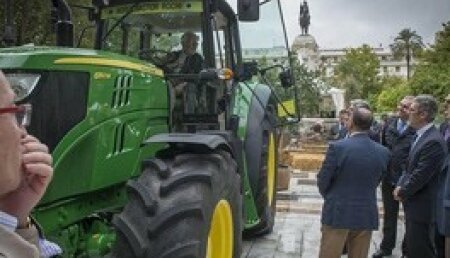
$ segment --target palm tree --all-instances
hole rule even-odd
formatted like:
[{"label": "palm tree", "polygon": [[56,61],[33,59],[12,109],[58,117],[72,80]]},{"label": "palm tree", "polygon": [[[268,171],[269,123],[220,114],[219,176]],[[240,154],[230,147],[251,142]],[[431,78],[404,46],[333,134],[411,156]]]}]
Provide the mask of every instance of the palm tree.
[{"label": "palm tree", "polygon": [[390,45],[390,47],[393,53],[395,58],[405,57],[407,65],[407,79],[411,78],[410,77],[410,67],[411,57],[416,56],[420,53],[424,45],[422,41],[422,37],[417,34],[416,31],[412,31],[409,27],[399,32],[398,36],[394,39],[394,43]]}]

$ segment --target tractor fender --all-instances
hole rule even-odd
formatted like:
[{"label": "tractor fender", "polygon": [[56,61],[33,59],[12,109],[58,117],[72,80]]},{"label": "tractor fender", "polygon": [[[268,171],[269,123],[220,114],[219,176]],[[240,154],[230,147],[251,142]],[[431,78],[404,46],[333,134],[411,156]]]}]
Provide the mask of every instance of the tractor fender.
[{"label": "tractor fender", "polygon": [[267,115],[267,110],[272,92],[268,86],[260,84],[253,90],[256,95],[253,95],[249,108],[249,113],[247,123],[247,128],[244,143],[244,147],[247,166],[247,172],[254,197],[258,186],[258,180],[260,171],[259,169],[261,162],[260,150],[263,140],[263,131],[269,128],[272,121]]},{"label": "tractor fender", "polygon": [[193,148],[199,151],[203,149],[216,150],[221,149],[233,154],[232,147],[231,149],[230,145],[227,140],[223,135],[207,133],[167,133],[163,134],[158,134],[151,137],[146,140],[143,144],[144,146],[149,144],[156,143],[164,143],[168,144],[172,147],[179,149],[183,149],[187,148],[191,149]]}]

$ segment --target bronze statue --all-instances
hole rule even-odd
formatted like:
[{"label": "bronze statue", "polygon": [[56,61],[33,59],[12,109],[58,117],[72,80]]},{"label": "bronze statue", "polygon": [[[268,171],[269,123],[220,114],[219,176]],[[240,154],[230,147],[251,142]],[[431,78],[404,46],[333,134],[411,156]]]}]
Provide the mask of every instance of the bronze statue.
[{"label": "bronze statue", "polygon": [[301,29],[301,34],[304,35],[308,35],[308,33],[310,22],[310,17],[309,8],[307,3],[306,0],[305,0],[302,2],[304,3],[300,5],[300,16],[299,21]]}]

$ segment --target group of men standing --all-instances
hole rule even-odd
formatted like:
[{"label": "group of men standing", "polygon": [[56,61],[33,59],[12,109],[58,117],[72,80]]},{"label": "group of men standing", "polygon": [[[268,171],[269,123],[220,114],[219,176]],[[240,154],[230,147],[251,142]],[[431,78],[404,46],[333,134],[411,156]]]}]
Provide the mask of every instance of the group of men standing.
[{"label": "group of men standing", "polygon": [[319,190],[324,199],[322,214],[322,235],[319,258],[339,258],[346,245],[349,258],[368,257],[369,248],[372,231],[378,229],[379,224],[376,190],[381,180],[382,196],[384,206],[383,237],[379,250],[373,254],[373,258],[379,258],[391,255],[395,245],[400,202],[403,206],[405,217],[405,234],[402,245],[403,257],[414,258],[450,258],[450,240],[444,237],[450,237],[450,176],[447,176],[448,164],[448,153],[450,146],[450,94],[447,98],[445,115],[447,119],[441,126],[440,132],[433,124],[438,111],[438,102],[430,95],[421,95],[416,97],[406,95],[398,105],[397,116],[389,120],[378,135],[378,139],[384,139],[383,146],[376,142],[372,112],[367,104],[353,103],[350,109],[340,113],[342,125],[338,130],[339,140],[331,142],[322,167],[317,176]]}]

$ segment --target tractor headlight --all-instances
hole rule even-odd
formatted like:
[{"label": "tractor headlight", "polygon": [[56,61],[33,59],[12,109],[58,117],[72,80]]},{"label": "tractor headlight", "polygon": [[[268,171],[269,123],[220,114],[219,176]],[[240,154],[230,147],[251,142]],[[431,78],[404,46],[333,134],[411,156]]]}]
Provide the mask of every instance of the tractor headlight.
[{"label": "tractor headlight", "polygon": [[15,93],[16,95],[14,100],[15,102],[20,101],[29,96],[36,86],[41,76],[40,74],[20,73],[8,73],[10,74],[5,74],[6,77],[9,82],[12,89]]}]

